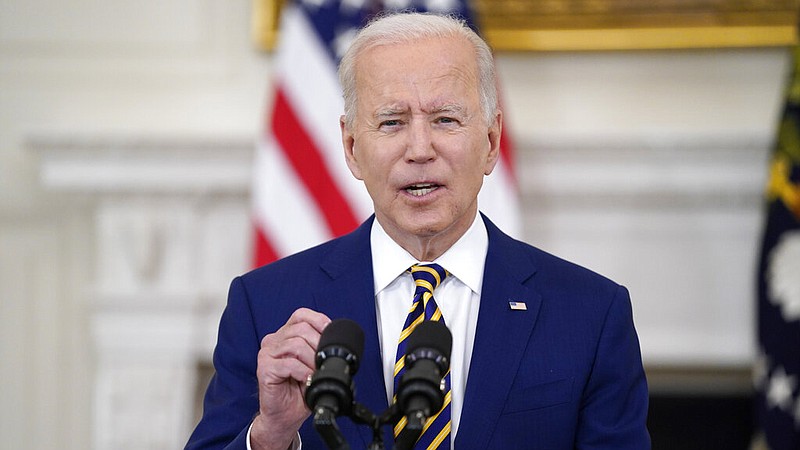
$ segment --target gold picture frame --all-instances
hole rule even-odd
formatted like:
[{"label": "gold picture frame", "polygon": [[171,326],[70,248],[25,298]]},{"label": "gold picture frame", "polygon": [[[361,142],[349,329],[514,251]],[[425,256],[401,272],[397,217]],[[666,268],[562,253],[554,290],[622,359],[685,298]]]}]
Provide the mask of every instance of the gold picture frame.
[{"label": "gold picture frame", "polygon": [[280,12],[285,0],[252,0],[251,33],[253,41],[257,48],[266,51],[272,50],[277,40]]},{"label": "gold picture frame", "polygon": [[[472,0],[482,33],[496,51],[578,51],[633,50],[790,46],[798,43],[798,10],[799,0]],[[281,6],[287,0],[253,0],[253,36],[257,46],[265,50],[272,49],[276,40]]]}]

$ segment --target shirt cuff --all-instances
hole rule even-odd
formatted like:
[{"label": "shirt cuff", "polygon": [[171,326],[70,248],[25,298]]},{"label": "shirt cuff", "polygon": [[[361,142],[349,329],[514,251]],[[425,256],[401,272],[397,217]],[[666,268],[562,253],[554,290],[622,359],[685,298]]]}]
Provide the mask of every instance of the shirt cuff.
[{"label": "shirt cuff", "polygon": [[[298,431],[290,446],[288,450],[302,450],[302,442]],[[252,431],[253,422],[249,425],[246,437],[246,442],[247,450],[252,450],[250,439],[251,429]]]}]

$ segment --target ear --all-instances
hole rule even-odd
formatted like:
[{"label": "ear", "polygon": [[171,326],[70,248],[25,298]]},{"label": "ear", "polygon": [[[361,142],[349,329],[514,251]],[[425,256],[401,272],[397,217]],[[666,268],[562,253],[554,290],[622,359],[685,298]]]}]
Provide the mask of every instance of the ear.
[{"label": "ear", "polygon": [[340,118],[340,127],[345,159],[349,169],[355,178],[359,180],[363,180],[360,167],[359,162],[355,154],[355,138],[353,132],[347,126],[345,122],[345,117],[343,114]]},{"label": "ear", "polygon": [[489,151],[487,155],[484,171],[485,176],[491,174],[499,158],[500,152],[500,142],[502,131],[502,112],[498,109],[491,124],[489,124],[488,131]]}]

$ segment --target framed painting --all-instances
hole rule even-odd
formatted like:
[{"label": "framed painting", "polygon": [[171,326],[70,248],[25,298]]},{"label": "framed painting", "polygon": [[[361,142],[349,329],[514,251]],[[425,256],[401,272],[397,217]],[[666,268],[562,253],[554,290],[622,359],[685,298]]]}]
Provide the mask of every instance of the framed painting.
[{"label": "framed painting", "polygon": [[[578,51],[753,47],[793,45],[797,43],[798,0],[472,0],[482,33],[496,51]],[[260,49],[270,50],[276,41],[281,6],[287,0],[253,0],[253,38]]]}]

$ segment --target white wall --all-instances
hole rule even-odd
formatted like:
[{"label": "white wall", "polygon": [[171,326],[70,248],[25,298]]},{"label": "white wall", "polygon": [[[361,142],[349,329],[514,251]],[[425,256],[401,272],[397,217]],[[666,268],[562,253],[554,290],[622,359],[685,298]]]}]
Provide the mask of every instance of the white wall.
[{"label": "white wall", "polygon": [[[509,131],[515,136],[525,211],[525,236],[532,243],[605,273],[630,287],[647,364],[745,366],[753,355],[751,281],[760,222],[760,194],[789,54],[781,49],[741,50],[500,55],[498,63],[504,83]],[[242,144],[255,138],[268,91],[269,56],[255,51],[249,41],[249,2],[176,1],[87,1],[8,0],[0,3],[0,380],[0,448],[90,448],[97,431],[91,427],[96,356],[88,312],[93,309],[104,250],[98,247],[97,228],[107,226],[95,215],[97,206],[115,193],[46,187],[41,177],[42,161],[71,146],[94,155],[124,151],[159,154],[161,148],[210,146],[201,152],[224,152],[231,146],[240,160]],[[215,269],[213,292],[224,292],[226,280],[244,266],[244,236],[233,242],[234,253],[203,267]],[[246,206],[245,179],[219,201],[234,211],[232,228],[241,227]],[[213,343],[211,326],[201,334],[205,348]],[[174,198],[159,200],[171,216]],[[151,188],[146,199],[158,198]]]},{"label": "white wall", "polygon": [[[268,86],[269,56],[255,51],[249,39],[250,2],[191,1],[187,0],[97,1],[12,0],[0,2],[0,381],[0,449],[88,449],[96,439],[92,421],[98,349],[94,345],[89,312],[94,308],[98,255],[96,204],[104,198],[82,192],[78,194],[45,187],[40,178],[42,142],[56,142],[55,153],[73,142],[89,148],[122,142],[130,146],[147,140],[169,148],[169,142],[251,142],[258,128]],[[227,267],[218,290],[224,294],[227,281],[244,263]],[[245,207],[244,191],[238,192],[240,209]],[[119,424],[120,431],[131,429],[131,424]],[[123,353],[119,357],[131,360],[134,356]]]}]

